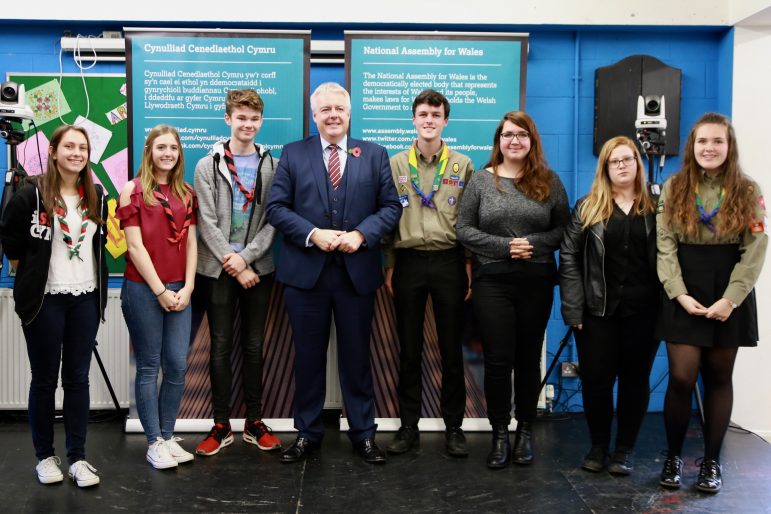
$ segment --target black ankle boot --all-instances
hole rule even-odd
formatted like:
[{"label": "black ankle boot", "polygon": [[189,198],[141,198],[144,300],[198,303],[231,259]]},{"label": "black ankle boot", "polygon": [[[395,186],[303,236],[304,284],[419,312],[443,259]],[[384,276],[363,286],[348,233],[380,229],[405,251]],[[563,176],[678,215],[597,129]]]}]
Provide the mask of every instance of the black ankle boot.
[{"label": "black ankle boot", "polygon": [[718,493],[722,486],[722,479],[721,466],[717,460],[711,460],[704,459],[701,463],[698,477],[696,485],[696,489],[703,492],[712,493]]},{"label": "black ankle boot", "polygon": [[509,438],[508,426],[503,425],[493,426],[492,443],[492,448],[486,459],[488,468],[495,469],[500,469],[505,467],[509,464],[511,449]]},{"label": "black ankle boot", "polygon": [[517,426],[515,442],[512,456],[512,460],[518,464],[527,465],[532,464],[534,460],[532,446],[532,426],[530,422],[519,422]]},{"label": "black ankle boot", "polygon": [[660,485],[670,489],[679,489],[681,486],[681,479],[683,464],[682,459],[678,456],[668,456],[664,463],[663,469],[660,476]]}]

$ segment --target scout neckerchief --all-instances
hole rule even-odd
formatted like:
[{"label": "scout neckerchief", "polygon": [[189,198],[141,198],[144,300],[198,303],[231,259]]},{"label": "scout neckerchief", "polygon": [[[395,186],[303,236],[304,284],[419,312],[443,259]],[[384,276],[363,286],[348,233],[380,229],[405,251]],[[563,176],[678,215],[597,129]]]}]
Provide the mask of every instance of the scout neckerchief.
[{"label": "scout neckerchief", "polygon": [[708,214],[705,211],[699,192],[699,186],[697,183],[695,191],[697,209],[698,209],[700,215],[697,221],[704,223],[713,234],[716,234],[716,229],[712,222],[713,219],[719,211],[725,197],[725,189],[722,188],[715,208]]},{"label": "scout neckerchief", "polygon": [[55,204],[55,213],[63,233],[63,239],[68,248],[69,255],[69,259],[76,257],[82,261],[83,259],[79,256],[79,251],[86,235],[88,220],[87,216],[88,212],[88,208],[84,193],[84,187],[78,179],[77,190],[79,198],[77,207],[80,208],[81,222],[80,232],[76,244],[73,240],[68,223],[65,217],[66,211],[66,206],[61,196],[57,194],[54,200]]},{"label": "scout neckerchief", "polygon": [[446,144],[443,145],[443,150],[440,157],[439,162],[431,191],[427,195],[420,189],[420,182],[417,165],[418,163],[417,153],[415,149],[416,145],[414,143],[411,148],[408,161],[410,170],[410,177],[413,188],[420,197],[422,205],[432,208],[437,208],[432,201],[433,197],[440,187],[445,170],[448,163],[448,148]]},{"label": "scout neckerchief", "polygon": [[[232,153],[229,146],[229,141],[224,142],[224,156],[226,165],[240,191],[245,197],[245,201],[242,207],[242,212],[246,212],[250,203],[255,200],[255,190],[261,183],[259,173],[259,168],[251,191],[248,191],[243,185],[239,178]],[[257,193],[261,195],[261,191]]]},{"label": "scout neckerchief", "polygon": [[156,183],[153,192],[154,197],[158,200],[162,207],[169,224],[173,237],[169,237],[168,241],[181,247],[181,243],[188,230],[188,228],[192,221],[193,207],[192,196],[189,191],[185,196],[183,202],[186,207],[186,211],[185,218],[182,229],[178,230],[174,219],[172,210],[167,197],[160,189],[159,185]]}]

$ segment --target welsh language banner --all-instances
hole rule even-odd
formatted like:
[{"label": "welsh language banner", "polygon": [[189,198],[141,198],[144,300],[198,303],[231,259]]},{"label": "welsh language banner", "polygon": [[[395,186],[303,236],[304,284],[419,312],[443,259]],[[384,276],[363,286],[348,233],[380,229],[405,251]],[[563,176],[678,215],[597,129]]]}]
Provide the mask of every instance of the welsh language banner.
[{"label": "welsh language banner", "polygon": [[494,130],[504,113],[514,110],[524,110],[528,37],[524,35],[506,34],[433,34],[351,32],[345,34],[346,56],[346,76],[352,99],[351,136],[386,146],[391,156],[408,147],[415,138],[411,109],[412,101],[422,90],[430,88],[442,92],[451,103],[450,122],[442,137],[450,147],[469,156],[479,168],[489,159]]},{"label": "welsh language banner", "polygon": [[[257,90],[264,102],[263,123],[256,142],[268,147],[277,162],[284,144],[303,138],[308,132],[308,97],[310,62],[310,36],[308,31],[276,32],[181,32],[168,30],[126,29],[130,176],[135,174],[141,159],[146,134],[159,123],[178,127],[183,147],[187,182],[193,183],[195,165],[199,159],[207,155],[214,143],[230,136],[230,129],[224,120],[226,95],[228,90],[251,88]],[[291,417],[291,393],[293,389],[292,360],[291,334],[283,305],[282,289],[276,288],[271,299],[265,338],[265,389],[263,394],[264,418],[277,430],[291,429],[291,422],[280,419]],[[185,389],[177,422],[177,431],[205,431],[210,428],[212,415],[209,374],[210,335],[204,310],[206,297],[198,283],[193,301],[193,319]],[[233,353],[234,381],[231,402],[235,429],[242,429],[245,409],[240,369],[244,363],[240,345],[235,344]],[[141,431],[132,387],[127,432]],[[135,361],[132,353],[130,360],[132,381],[135,376]],[[240,323],[237,319],[233,338],[238,341]]]},{"label": "welsh language banner", "polygon": [[279,157],[284,144],[302,138],[307,132],[308,88],[310,63],[310,36],[308,31],[276,32],[177,32],[165,30],[126,29],[126,46],[129,107],[130,169],[134,175],[141,159],[145,136],[151,128],[159,124],[173,125],[179,129],[184,151],[187,180],[192,183],[194,167],[198,160],[207,154],[216,141],[229,137],[230,130],[223,120],[225,112],[225,95],[229,89],[255,88],[265,102],[263,126],[256,141],[268,147],[275,159]]}]

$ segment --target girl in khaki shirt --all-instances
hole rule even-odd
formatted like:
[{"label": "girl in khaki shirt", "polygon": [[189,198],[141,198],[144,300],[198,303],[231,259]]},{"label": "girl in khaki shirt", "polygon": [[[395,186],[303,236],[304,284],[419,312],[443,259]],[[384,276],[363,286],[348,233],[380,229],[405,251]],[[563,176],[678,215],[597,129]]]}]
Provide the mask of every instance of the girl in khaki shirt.
[{"label": "girl in khaki shirt", "polygon": [[658,273],[666,292],[657,326],[657,336],[667,342],[670,373],[664,408],[669,453],[661,475],[660,485],[670,488],[680,488],[682,469],[681,449],[691,415],[691,393],[700,370],[705,390],[704,455],[696,485],[697,490],[715,494],[722,486],[721,467],[719,463],[720,448],[730,420],[733,399],[732,374],[738,346],[756,346],[758,338],[756,302],[753,288],[762,267],[768,239],[763,198],[756,183],[743,174],[738,162],[738,152],[734,130],[726,117],[709,112],[700,118],[690,132],[685,148],[683,166],[664,186],[657,211]]}]

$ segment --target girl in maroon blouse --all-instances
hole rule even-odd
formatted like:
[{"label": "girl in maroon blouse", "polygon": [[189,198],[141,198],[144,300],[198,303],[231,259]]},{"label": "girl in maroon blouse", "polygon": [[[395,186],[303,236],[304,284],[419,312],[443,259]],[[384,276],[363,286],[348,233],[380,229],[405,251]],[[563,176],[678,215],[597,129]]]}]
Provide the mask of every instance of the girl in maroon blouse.
[{"label": "girl in maroon blouse", "polygon": [[[184,163],[179,135],[175,128],[159,124],[148,133],[137,178],[127,183],[121,194],[117,216],[121,221],[128,244],[127,264],[122,292],[122,309],[130,334],[136,362],[135,394],[138,414],[148,440],[147,460],[157,469],[172,468],[183,462],[193,461],[194,456],[179,445],[180,438],[172,436],[184,387],[184,381],[191,326],[190,300],[193,289],[197,260],[195,198],[192,187],[184,182]],[[158,370],[163,369],[163,378],[159,393],[157,383]]]}]

